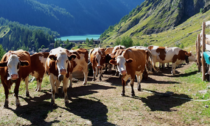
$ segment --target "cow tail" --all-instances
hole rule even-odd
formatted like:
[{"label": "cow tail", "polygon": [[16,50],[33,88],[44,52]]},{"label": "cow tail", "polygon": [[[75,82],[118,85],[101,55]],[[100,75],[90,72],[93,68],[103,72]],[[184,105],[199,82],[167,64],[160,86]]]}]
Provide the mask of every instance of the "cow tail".
[{"label": "cow tail", "polygon": [[145,56],[146,63],[145,66],[146,71],[148,74],[152,74],[152,72],[148,70],[149,60],[149,51],[147,50],[145,50],[146,55]]},{"label": "cow tail", "polygon": [[150,50],[147,50],[148,56],[148,60],[147,58],[148,63],[146,63],[152,65],[152,67],[154,70],[154,71],[158,73],[159,71],[155,68],[155,64],[153,62],[153,56]]}]

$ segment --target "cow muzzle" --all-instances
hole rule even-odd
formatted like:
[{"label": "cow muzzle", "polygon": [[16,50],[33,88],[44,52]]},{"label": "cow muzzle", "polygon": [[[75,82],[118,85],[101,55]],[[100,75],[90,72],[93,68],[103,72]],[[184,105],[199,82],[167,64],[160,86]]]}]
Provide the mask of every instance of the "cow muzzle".
[{"label": "cow muzzle", "polygon": [[64,77],[63,75],[59,75],[58,78],[58,79],[60,82],[63,81]]},{"label": "cow muzzle", "polygon": [[126,75],[127,74],[126,70],[122,71],[121,70],[121,75]]},{"label": "cow muzzle", "polygon": [[96,67],[100,69],[101,67],[102,66],[98,66]]},{"label": "cow muzzle", "polygon": [[61,69],[60,72],[61,75],[65,75],[66,74],[66,70],[65,69]]},{"label": "cow muzzle", "polygon": [[12,76],[11,74],[11,80],[17,80],[18,79],[18,75],[17,74],[13,74]]}]

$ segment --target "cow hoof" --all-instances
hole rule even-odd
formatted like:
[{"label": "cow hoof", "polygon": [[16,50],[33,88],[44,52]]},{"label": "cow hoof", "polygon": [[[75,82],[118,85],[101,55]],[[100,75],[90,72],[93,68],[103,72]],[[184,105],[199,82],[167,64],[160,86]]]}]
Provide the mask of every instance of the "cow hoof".
[{"label": "cow hoof", "polygon": [[5,108],[10,108],[8,106],[8,102],[5,102],[4,107]]},{"label": "cow hoof", "polygon": [[121,96],[125,96],[124,92],[123,94],[122,92]]},{"label": "cow hoof", "polygon": [[132,93],[132,97],[135,97],[135,93]]},{"label": "cow hoof", "polygon": [[69,85],[70,90],[72,87],[72,85]]},{"label": "cow hoof", "polygon": [[103,77],[103,74],[101,74],[101,77]]},{"label": "cow hoof", "polygon": [[84,87],[86,84],[87,83],[83,83]]},{"label": "cow hoof", "polygon": [[69,100],[65,101],[65,105],[68,105],[69,101],[67,101]]},{"label": "cow hoof", "polygon": [[17,109],[19,106],[20,108],[20,103],[16,104]]},{"label": "cow hoof", "polygon": [[26,92],[26,97],[30,97],[29,92]]},{"label": "cow hoof", "polygon": [[93,78],[92,81],[95,81],[97,79]]},{"label": "cow hoof", "polygon": [[52,107],[54,104],[54,100],[51,100],[50,106]]},{"label": "cow hoof", "polygon": [[102,81],[101,77],[100,76],[99,80]]}]

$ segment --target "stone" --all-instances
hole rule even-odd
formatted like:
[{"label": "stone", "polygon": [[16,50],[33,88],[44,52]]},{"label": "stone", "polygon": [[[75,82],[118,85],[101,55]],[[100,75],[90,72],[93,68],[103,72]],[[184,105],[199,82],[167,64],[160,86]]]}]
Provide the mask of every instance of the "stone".
[{"label": "stone", "polygon": [[207,90],[200,90],[202,91],[197,91],[202,94],[206,94],[207,92]]}]

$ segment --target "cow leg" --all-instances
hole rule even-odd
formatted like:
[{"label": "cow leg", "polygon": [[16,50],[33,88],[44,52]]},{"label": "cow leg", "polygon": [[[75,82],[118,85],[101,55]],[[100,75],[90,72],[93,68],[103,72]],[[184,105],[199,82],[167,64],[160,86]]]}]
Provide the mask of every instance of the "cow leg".
[{"label": "cow leg", "polygon": [[105,66],[105,72],[107,72],[108,63],[106,63]]},{"label": "cow leg", "polygon": [[91,81],[95,81],[96,79],[95,80],[96,74],[96,67],[93,67],[93,80]]},{"label": "cow leg", "polygon": [[[14,91],[16,99],[16,106],[19,107],[20,105],[19,99],[18,96],[20,83],[20,80],[16,80],[18,81],[16,82]],[[27,94],[27,93],[26,92],[26,94]]]},{"label": "cow leg", "polygon": [[84,76],[84,80],[83,85],[86,85],[87,83],[88,74],[88,70],[86,69],[84,69],[83,72]]},{"label": "cow leg", "polygon": [[123,78],[121,79],[123,88],[122,91],[121,96],[125,96],[125,88],[126,82],[127,81],[123,80]]},{"label": "cow leg", "polygon": [[55,94],[58,94],[58,89],[60,85],[61,82],[57,80],[56,79],[55,85],[56,87]]},{"label": "cow leg", "polygon": [[68,99],[67,90],[68,78],[67,78],[63,80],[63,87],[64,97],[64,101],[66,105],[68,103]]},{"label": "cow leg", "polygon": [[69,77],[70,82],[69,87],[70,88],[72,88],[72,74],[70,74]]},{"label": "cow leg", "polygon": [[102,78],[101,80],[102,74],[102,68],[97,69],[99,70],[99,79],[101,82]]},{"label": "cow leg", "polygon": [[29,77],[28,75],[25,79],[26,91],[26,96],[29,97],[30,97],[29,92],[28,85],[28,81]]},{"label": "cow leg", "polygon": [[41,77],[38,81],[39,83],[39,87],[37,91],[41,91],[42,78]]},{"label": "cow leg", "polygon": [[53,75],[48,76],[50,77],[51,88],[52,93],[51,102],[51,106],[53,106],[55,101],[55,90],[56,92],[55,85],[55,80],[54,82],[53,77],[51,77]]},{"label": "cow leg", "polygon": [[166,68],[165,67],[165,63],[162,63],[162,69]]},{"label": "cow leg", "polygon": [[118,71],[117,66],[115,66],[116,71],[115,75],[118,76],[119,76],[119,72]]},{"label": "cow leg", "polygon": [[131,87],[131,95],[134,96],[135,96],[135,93],[133,88],[134,84],[134,79],[131,79],[130,85]]},{"label": "cow leg", "polygon": [[112,65],[110,63],[109,66],[109,72],[111,72]]},{"label": "cow leg", "polygon": [[176,63],[172,63],[172,72],[171,70],[172,75],[175,75]]},{"label": "cow leg", "polygon": [[97,78],[98,74],[98,69],[99,68],[95,67],[96,75],[95,75]]},{"label": "cow leg", "polygon": [[140,74],[135,77],[137,77],[138,87],[138,91],[141,91],[141,85],[142,77],[142,73],[140,73]]},{"label": "cow leg", "polygon": [[8,100],[9,89],[6,84],[3,83],[5,95],[5,99],[4,108],[8,108],[9,101]]},{"label": "cow leg", "polygon": [[35,90],[36,91],[38,92],[40,87],[39,84],[40,86],[40,82],[38,78],[36,78],[37,82],[37,86]]}]

